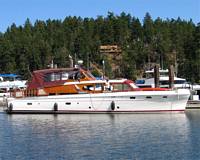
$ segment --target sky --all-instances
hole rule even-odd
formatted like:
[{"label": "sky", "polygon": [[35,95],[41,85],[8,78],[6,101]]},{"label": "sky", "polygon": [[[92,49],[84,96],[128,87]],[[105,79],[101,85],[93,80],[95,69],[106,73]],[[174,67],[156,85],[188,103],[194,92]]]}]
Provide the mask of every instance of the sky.
[{"label": "sky", "polygon": [[14,23],[18,26],[24,24],[27,18],[33,23],[37,20],[41,20],[56,19],[63,20],[65,17],[70,16],[91,17],[95,18],[98,16],[107,16],[108,12],[112,12],[116,15],[118,15],[122,12],[129,13],[133,16],[139,18],[142,23],[144,17],[147,12],[149,12],[152,18],[155,19],[159,17],[163,19],[169,18],[169,19],[173,18],[176,19],[179,17],[185,20],[191,20],[196,24],[200,22],[200,0],[0,0],[0,32],[5,32],[8,27]]}]

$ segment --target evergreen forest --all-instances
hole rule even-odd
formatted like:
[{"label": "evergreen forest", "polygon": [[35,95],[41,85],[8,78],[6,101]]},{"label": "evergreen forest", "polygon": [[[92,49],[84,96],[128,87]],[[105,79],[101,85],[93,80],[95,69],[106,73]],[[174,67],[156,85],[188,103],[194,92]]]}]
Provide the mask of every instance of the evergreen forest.
[{"label": "evergreen forest", "polygon": [[[157,63],[165,69],[171,65],[175,66],[178,76],[184,78],[193,83],[195,82],[200,83],[200,23],[196,24],[191,20],[187,21],[180,18],[174,19],[166,19],[156,18],[154,21],[149,13],[145,14],[143,21],[129,14],[123,12],[119,15],[116,15],[112,12],[108,12],[107,16],[98,16],[95,18],[85,18],[68,16],[63,20],[53,20],[49,19],[45,21],[37,20],[32,24],[28,18],[23,25],[18,26],[14,23],[3,33],[0,32],[0,73],[16,73],[21,75],[25,78],[30,78],[31,72],[35,70],[47,68],[53,58],[55,64],[59,67],[69,67],[69,54],[75,60],[81,59],[86,67],[90,61],[100,68],[102,67],[102,60],[105,60],[106,75],[111,78],[123,77],[128,78],[133,80],[141,76],[144,70],[152,66]],[[121,56],[121,61],[119,63],[120,68],[117,72],[113,72],[109,60],[105,55],[101,54],[99,49],[101,45],[119,45],[122,51]]]}]

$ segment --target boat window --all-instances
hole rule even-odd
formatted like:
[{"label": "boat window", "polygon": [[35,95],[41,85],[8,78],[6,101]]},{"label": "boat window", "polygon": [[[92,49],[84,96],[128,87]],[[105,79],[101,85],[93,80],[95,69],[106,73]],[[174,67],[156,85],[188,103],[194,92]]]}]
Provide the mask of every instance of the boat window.
[{"label": "boat window", "polygon": [[86,85],[88,86],[84,86],[83,89],[83,90],[87,90],[91,91],[94,90],[94,86],[92,85]]},{"label": "boat window", "polygon": [[61,75],[61,80],[67,80],[69,75],[67,72],[62,72]]},{"label": "boat window", "polygon": [[123,89],[123,85],[121,84],[113,84],[113,90],[115,91],[122,90]]},{"label": "boat window", "polygon": [[13,81],[16,80],[12,77],[4,77],[3,80],[6,81]]},{"label": "boat window", "polygon": [[61,79],[61,77],[60,73],[49,73],[45,75],[44,78],[45,83],[46,82],[57,81]]},{"label": "boat window", "polygon": [[71,71],[73,72],[69,72],[68,79],[74,79],[72,80],[77,79],[78,79],[79,75],[79,72],[75,71]]},{"label": "boat window", "polygon": [[126,84],[123,84],[123,90],[131,90],[130,86]]},{"label": "boat window", "polygon": [[85,78],[85,75],[83,73],[79,72],[76,73],[74,78],[77,79],[81,79]]},{"label": "boat window", "polygon": [[169,85],[169,81],[159,81],[159,84],[162,85]]},{"label": "boat window", "polygon": [[178,84],[183,84],[187,82],[184,80],[175,80],[175,82],[173,83]]},{"label": "boat window", "polygon": [[102,84],[95,84],[93,85],[85,85],[83,88],[83,90],[96,91],[102,91],[103,89],[103,88]]},{"label": "boat window", "polygon": [[[175,79],[174,84],[185,84],[186,81],[184,80],[176,80]],[[160,85],[169,85],[169,81],[168,80],[166,81],[160,81]]]},{"label": "boat window", "polygon": [[95,86],[95,90],[98,91],[104,90],[102,89],[104,88],[102,84],[96,84]]},{"label": "boat window", "polygon": [[122,84],[118,83],[120,84],[112,84],[114,92],[115,91],[120,91],[127,90],[131,90],[131,87],[127,84]]},{"label": "boat window", "polygon": [[143,79],[139,80],[136,80],[135,83],[138,84],[144,84],[145,82],[145,80],[141,80]]},{"label": "boat window", "polygon": [[7,90],[6,88],[0,88],[0,93],[4,93],[8,91]]},{"label": "boat window", "polygon": [[52,75],[53,82],[54,81],[56,81],[61,79],[61,77],[59,73],[56,73]]}]

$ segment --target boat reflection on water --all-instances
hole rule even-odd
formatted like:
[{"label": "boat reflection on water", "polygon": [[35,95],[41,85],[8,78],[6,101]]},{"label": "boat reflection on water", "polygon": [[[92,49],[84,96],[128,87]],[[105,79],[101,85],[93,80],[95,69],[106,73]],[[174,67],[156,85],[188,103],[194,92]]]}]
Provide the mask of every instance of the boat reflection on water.
[{"label": "boat reflection on water", "polygon": [[14,114],[12,115],[2,114],[3,118],[1,126],[6,126],[4,130],[1,130],[2,140],[3,143],[0,144],[0,148],[2,155],[0,158],[14,158],[15,155],[23,159],[101,159],[150,159],[191,159],[200,158],[200,153],[196,151],[200,146],[199,140],[200,130],[199,122],[200,120],[200,112],[185,112],[187,113],[171,114],[170,113],[162,114],[82,114],[55,115],[49,114]]},{"label": "boat reflection on water", "polygon": [[[200,118],[200,110],[198,109],[194,109],[190,110],[187,110],[186,115],[186,116],[188,120],[188,128],[189,126],[188,130],[189,134],[188,135],[187,140],[189,144],[188,144],[189,146],[187,151],[190,156],[189,158],[187,159],[200,159],[200,154],[199,150],[200,144],[200,136],[199,138],[200,132],[200,124],[199,126]],[[191,158],[190,157],[193,157]]]}]

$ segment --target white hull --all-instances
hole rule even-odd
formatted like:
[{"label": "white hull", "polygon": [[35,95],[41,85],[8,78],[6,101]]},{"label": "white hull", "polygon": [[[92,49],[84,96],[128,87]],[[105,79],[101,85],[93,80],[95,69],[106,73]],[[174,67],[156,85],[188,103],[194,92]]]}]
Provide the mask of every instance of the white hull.
[{"label": "white hull", "polygon": [[144,91],[122,92],[107,93],[89,94],[62,95],[55,96],[35,97],[30,98],[10,99],[8,97],[7,111],[10,113],[103,113],[107,112],[111,113],[132,112],[156,112],[179,111],[184,111],[189,97],[189,90],[183,89],[172,91]]}]

